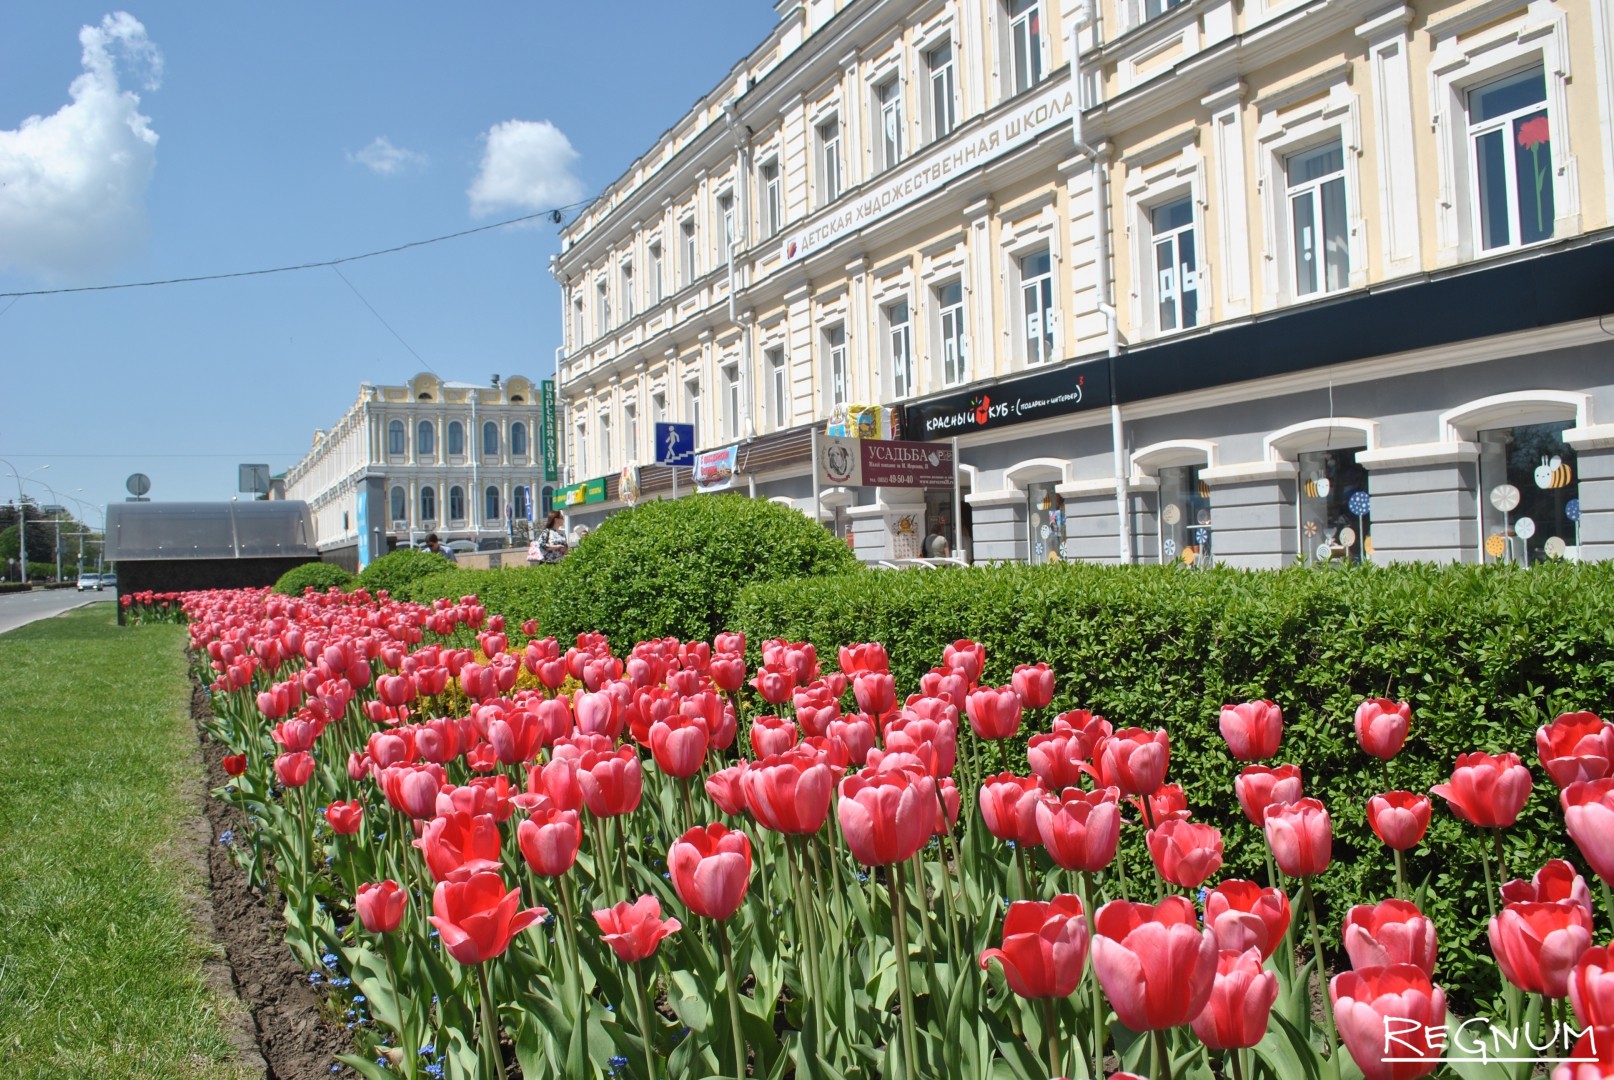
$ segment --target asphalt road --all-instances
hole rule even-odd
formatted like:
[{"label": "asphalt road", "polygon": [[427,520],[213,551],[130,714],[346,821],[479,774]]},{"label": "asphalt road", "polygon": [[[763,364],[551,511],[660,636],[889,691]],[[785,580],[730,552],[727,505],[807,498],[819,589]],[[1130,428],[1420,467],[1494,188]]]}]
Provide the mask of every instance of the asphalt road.
[{"label": "asphalt road", "polygon": [[100,592],[88,591],[81,593],[74,589],[43,590],[37,589],[28,592],[0,594],[0,635],[39,619],[51,617],[66,611],[89,603],[114,601],[115,593],[110,591]]}]

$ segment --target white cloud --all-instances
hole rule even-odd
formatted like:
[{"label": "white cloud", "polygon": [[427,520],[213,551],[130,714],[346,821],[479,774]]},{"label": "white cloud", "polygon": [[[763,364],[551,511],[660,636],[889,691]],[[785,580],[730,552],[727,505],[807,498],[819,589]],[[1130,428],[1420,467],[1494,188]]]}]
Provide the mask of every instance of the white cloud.
[{"label": "white cloud", "polygon": [[505,210],[543,210],[567,205],[580,199],[583,189],[581,181],[570,171],[579,156],[563,132],[548,121],[510,120],[493,126],[484,136],[485,149],[479,171],[468,191],[472,213],[478,217]]},{"label": "white cloud", "polygon": [[120,87],[119,69],[147,90],[159,87],[163,59],[138,19],[119,11],[80,31],[83,72],[69,85],[70,102],[48,117],[28,116],[15,131],[0,129],[0,264],[58,279],[109,265],[140,247],[147,232],[144,194],[155,168],[157,136],[139,110],[139,95]]},{"label": "white cloud", "polygon": [[363,165],[379,175],[393,175],[406,169],[424,167],[428,159],[424,154],[395,146],[386,136],[378,136],[360,151],[347,153],[349,160]]}]

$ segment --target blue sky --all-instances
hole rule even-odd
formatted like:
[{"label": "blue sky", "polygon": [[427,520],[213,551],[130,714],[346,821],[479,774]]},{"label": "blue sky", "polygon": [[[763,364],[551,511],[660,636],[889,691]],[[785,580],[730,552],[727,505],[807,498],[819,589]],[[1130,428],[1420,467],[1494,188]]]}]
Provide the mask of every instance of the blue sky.
[{"label": "blue sky", "polygon": [[[769,32],[775,16],[769,0],[477,3],[450,9],[422,3],[290,0],[268,5],[168,0],[121,7],[54,0],[0,6],[0,293],[233,272],[342,257],[454,232],[589,197],[610,182]],[[341,267],[351,287],[330,269],[165,287],[0,299],[0,456],[28,477],[27,492],[54,502],[44,486],[96,505],[121,499],[128,474],[147,472],[158,499],[228,499],[241,461],[287,468],[355,399],[359,382],[399,382],[427,366],[449,380],[484,381],[493,373],[546,376],[560,337],[559,292],[547,269],[557,230],[548,224],[503,229]],[[0,462],[0,500],[16,497],[10,467]]]}]

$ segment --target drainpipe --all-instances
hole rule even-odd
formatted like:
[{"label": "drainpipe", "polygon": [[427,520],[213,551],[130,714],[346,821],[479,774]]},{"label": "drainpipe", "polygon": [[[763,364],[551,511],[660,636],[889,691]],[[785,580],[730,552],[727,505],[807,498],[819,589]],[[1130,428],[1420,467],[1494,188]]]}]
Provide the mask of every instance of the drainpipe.
[{"label": "drainpipe", "polygon": [[[735,223],[734,234],[726,244],[726,268],[728,283],[728,317],[731,325],[737,324],[737,278],[735,262],[735,247],[744,239],[748,240],[750,213],[749,155],[751,130],[740,122],[738,98],[731,98],[723,106],[726,125],[735,142],[735,176],[734,189]],[[739,370],[744,417],[737,429],[746,442],[756,438],[754,397],[752,329],[748,320],[741,328],[742,337]]]}]

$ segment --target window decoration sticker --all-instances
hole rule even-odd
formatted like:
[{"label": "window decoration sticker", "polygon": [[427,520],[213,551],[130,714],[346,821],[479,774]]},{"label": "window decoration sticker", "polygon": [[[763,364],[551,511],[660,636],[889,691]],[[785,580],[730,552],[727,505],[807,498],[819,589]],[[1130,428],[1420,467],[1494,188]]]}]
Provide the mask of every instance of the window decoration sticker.
[{"label": "window decoration sticker", "polygon": [[1506,539],[1499,533],[1494,533],[1485,540],[1485,551],[1494,558],[1500,558],[1506,550]]},{"label": "window decoration sticker", "polygon": [[1563,462],[1560,456],[1541,457],[1541,463],[1534,471],[1534,482],[1540,489],[1551,490],[1567,487],[1573,479],[1573,471],[1570,465]]},{"label": "window decoration sticker", "polygon": [[1165,524],[1169,526],[1174,526],[1179,523],[1182,517],[1182,510],[1177,504],[1173,503],[1165,506],[1162,511],[1162,519]]},{"label": "window decoration sticker", "polygon": [[1195,545],[1202,548],[1207,542],[1209,538],[1209,531],[1202,527],[1196,529],[1194,533]]},{"label": "window decoration sticker", "polygon": [[1359,490],[1351,494],[1347,502],[1347,509],[1354,515],[1360,517],[1366,516],[1370,509],[1370,495],[1365,491]]},{"label": "window decoration sticker", "polygon": [[1528,516],[1520,516],[1514,521],[1513,528],[1514,534],[1521,539],[1529,541],[1536,533],[1536,522]]},{"label": "window decoration sticker", "polygon": [[1176,556],[1176,542],[1174,538],[1168,537],[1163,542],[1162,548],[1163,560],[1173,560]]},{"label": "window decoration sticker", "polygon": [[1210,524],[1211,518],[1211,512],[1207,509],[1203,508],[1198,511],[1196,518],[1197,524],[1204,526]]},{"label": "window decoration sticker", "polygon": [[1303,526],[1302,532],[1304,537],[1308,539],[1314,538],[1319,532],[1318,524],[1314,521],[1306,521]]},{"label": "window decoration sticker", "polygon": [[1355,544],[1357,537],[1357,531],[1348,526],[1340,528],[1338,536],[1339,543],[1348,549]]},{"label": "window decoration sticker", "polygon": [[1544,542],[1543,549],[1548,558],[1562,559],[1567,551],[1567,545],[1563,539],[1553,535]]},{"label": "window decoration sticker", "polygon": [[1504,483],[1493,488],[1489,496],[1492,505],[1497,509],[1505,513],[1510,512],[1519,506],[1521,494],[1515,485]]},{"label": "window decoration sticker", "polygon": [[1185,545],[1182,551],[1181,559],[1183,563],[1190,566],[1194,564],[1198,556],[1198,548],[1193,545]]},{"label": "window decoration sticker", "polygon": [[1581,518],[1581,507],[1579,498],[1569,500],[1565,505],[1564,514],[1569,521],[1578,523]]}]

